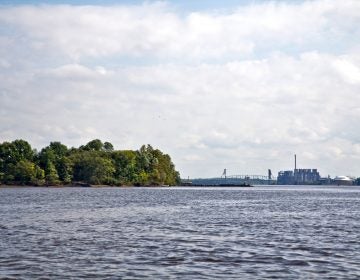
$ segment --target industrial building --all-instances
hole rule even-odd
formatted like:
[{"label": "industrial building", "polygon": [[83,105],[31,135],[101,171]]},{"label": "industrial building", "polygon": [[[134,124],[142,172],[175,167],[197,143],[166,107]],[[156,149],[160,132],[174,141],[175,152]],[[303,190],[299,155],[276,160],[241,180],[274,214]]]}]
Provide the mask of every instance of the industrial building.
[{"label": "industrial building", "polygon": [[353,185],[354,183],[354,179],[351,178],[347,176],[336,176],[333,180],[333,184],[338,185]]},{"label": "industrial building", "polygon": [[297,167],[296,158],[296,154],[295,157],[295,166],[294,171],[289,170],[287,171],[281,171],[278,173],[277,184],[284,185],[288,185],[307,184],[318,184],[320,181],[320,175],[317,169],[298,169]]}]

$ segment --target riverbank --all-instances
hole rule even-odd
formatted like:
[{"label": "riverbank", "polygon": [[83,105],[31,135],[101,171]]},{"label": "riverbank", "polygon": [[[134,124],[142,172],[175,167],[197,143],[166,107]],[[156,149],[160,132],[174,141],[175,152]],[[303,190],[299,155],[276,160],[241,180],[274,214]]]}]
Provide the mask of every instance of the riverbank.
[{"label": "riverbank", "polygon": [[152,188],[157,187],[162,188],[171,187],[173,186],[165,185],[145,185],[141,186],[135,185],[124,185],[120,186],[114,185],[101,185],[81,184],[83,185],[75,184],[71,184],[67,185],[43,185],[39,186],[31,185],[0,185],[0,188],[80,188],[78,187],[87,188],[131,188],[146,187],[150,187]]}]

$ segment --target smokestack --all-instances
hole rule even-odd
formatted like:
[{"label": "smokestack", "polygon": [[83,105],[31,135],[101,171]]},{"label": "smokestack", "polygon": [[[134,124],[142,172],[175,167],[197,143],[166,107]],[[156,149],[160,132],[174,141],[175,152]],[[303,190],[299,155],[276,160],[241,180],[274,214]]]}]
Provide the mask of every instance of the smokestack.
[{"label": "smokestack", "polygon": [[297,168],[297,163],[296,154],[294,155],[295,161],[295,172]]}]

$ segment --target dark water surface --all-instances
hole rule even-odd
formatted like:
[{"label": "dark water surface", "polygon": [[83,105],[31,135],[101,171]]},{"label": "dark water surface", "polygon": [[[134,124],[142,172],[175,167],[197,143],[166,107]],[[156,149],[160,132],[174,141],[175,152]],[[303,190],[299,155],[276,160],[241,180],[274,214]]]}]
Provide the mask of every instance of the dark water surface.
[{"label": "dark water surface", "polygon": [[103,279],[134,279],[147,277],[153,279],[258,279],[271,278],[294,279],[360,279],[360,187],[267,187],[250,188],[50,188],[0,188],[0,278],[21,279],[76,279],[80,278]]}]

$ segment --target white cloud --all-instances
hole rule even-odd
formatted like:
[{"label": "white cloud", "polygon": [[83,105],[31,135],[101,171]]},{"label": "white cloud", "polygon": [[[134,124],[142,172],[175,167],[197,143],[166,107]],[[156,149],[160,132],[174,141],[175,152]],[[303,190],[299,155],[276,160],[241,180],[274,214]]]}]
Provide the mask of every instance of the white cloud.
[{"label": "white cloud", "polygon": [[64,65],[56,68],[54,69],[50,69],[47,74],[58,78],[67,79],[87,79],[95,78],[97,74],[102,72],[97,69],[95,71],[88,68],[82,65],[76,64],[67,64],[69,65]]},{"label": "white cloud", "polygon": [[352,84],[356,84],[360,83],[360,68],[353,64],[350,58],[350,61],[345,59],[346,58],[341,58],[337,60],[336,59],[333,64],[335,68],[339,73],[343,79],[347,82]]},{"label": "white cloud", "polygon": [[[18,138],[23,138],[40,147],[55,139],[75,147],[97,137],[114,143],[116,148],[137,148],[147,142],[169,153],[183,176],[217,176],[226,167],[230,173],[252,173],[265,174],[268,167],[275,171],[292,167],[292,155],[297,152],[301,167],[319,167],[323,173],[360,175],[357,162],[360,157],[360,130],[357,123],[360,118],[360,58],[358,53],[360,33],[352,27],[359,25],[359,1],[345,1],[321,0],[290,4],[279,2],[268,2],[241,7],[230,12],[194,13],[181,15],[164,3],[138,6],[25,6],[0,9],[0,20],[5,26],[0,33],[0,141]],[[336,43],[334,35],[338,35],[344,40]]]},{"label": "white cloud", "polygon": [[128,56],[156,56],[161,58],[202,59],[218,59],[244,57],[257,51],[274,51],[281,47],[303,48],[308,49],[312,46],[326,48],[325,40],[334,36],[351,33],[354,37],[360,33],[354,27],[359,20],[359,14],[354,11],[360,10],[360,2],[353,0],[342,1],[322,0],[294,4],[271,2],[241,7],[229,13],[191,13],[185,16],[180,16],[166,4],[158,3],[139,6],[116,6],[112,7],[52,5],[11,7],[1,9],[0,20],[5,24],[17,27],[22,34],[31,40],[31,46],[38,51],[43,51],[49,48],[59,51],[71,58],[77,60],[89,57],[105,57],[113,55]]}]

